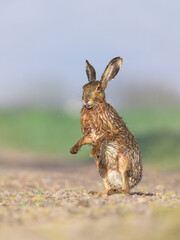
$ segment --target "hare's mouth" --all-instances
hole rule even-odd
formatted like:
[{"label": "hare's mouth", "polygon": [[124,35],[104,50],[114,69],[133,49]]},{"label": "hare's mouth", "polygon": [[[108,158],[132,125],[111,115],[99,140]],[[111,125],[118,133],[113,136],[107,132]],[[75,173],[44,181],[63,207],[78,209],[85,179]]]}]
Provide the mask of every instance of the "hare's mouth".
[{"label": "hare's mouth", "polygon": [[84,107],[88,109],[92,108],[93,106],[94,105],[85,104]]}]

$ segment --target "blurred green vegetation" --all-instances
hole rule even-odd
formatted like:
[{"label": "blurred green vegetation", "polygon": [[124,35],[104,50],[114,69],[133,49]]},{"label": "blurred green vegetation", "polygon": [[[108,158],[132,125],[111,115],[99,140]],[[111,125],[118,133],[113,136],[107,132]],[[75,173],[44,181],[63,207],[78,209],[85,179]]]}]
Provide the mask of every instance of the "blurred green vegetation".
[{"label": "blurred green vegetation", "polygon": [[[82,135],[80,129],[80,114],[75,115],[66,113],[62,111],[42,110],[16,110],[12,111],[0,111],[0,143],[1,147],[16,149],[26,151],[31,151],[57,155],[63,157],[64,159],[85,160],[89,160],[90,146],[84,146],[78,155],[73,155],[69,154],[69,150],[79,139]],[[136,137],[143,155],[143,161],[150,164],[154,164],[158,166],[172,168],[180,168],[180,109],[167,109],[169,110],[157,109],[148,110],[142,109],[130,109],[128,110],[119,112],[130,129]]]}]

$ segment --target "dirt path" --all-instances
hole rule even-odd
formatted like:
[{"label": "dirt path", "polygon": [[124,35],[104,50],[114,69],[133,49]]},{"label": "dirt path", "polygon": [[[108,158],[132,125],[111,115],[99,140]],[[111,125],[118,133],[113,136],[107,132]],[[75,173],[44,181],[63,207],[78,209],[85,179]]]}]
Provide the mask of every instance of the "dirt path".
[{"label": "dirt path", "polygon": [[180,171],[162,171],[145,166],[142,182],[133,190],[130,196],[123,195],[125,194],[99,197],[88,195],[88,191],[102,189],[102,180],[98,175],[94,164],[84,164],[76,163],[70,164],[53,161],[54,162],[30,161],[23,162],[13,161],[5,161],[5,159],[0,159],[0,239],[4,240],[39,239],[81,239],[140,239],[180,239]]}]

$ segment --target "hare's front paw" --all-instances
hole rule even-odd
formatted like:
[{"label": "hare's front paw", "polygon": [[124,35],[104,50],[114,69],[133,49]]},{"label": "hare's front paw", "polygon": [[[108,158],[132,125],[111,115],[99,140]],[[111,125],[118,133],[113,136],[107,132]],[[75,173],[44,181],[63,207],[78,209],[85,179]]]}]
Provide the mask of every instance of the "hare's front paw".
[{"label": "hare's front paw", "polygon": [[94,146],[90,153],[90,157],[94,157],[98,155],[99,155],[99,146]]},{"label": "hare's front paw", "polygon": [[70,150],[70,153],[73,154],[77,154],[80,149],[78,145],[74,145]]}]

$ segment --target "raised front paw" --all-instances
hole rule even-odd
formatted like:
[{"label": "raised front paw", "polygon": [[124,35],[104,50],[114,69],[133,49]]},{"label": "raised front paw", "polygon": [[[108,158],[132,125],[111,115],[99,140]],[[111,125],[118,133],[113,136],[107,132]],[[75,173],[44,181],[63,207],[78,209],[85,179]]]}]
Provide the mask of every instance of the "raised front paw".
[{"label": "raised front paw", "polygon": [[70,153],[73,154],[77,154],[80,149],[78,145],[74,145],[70,150]]}]

